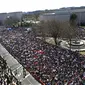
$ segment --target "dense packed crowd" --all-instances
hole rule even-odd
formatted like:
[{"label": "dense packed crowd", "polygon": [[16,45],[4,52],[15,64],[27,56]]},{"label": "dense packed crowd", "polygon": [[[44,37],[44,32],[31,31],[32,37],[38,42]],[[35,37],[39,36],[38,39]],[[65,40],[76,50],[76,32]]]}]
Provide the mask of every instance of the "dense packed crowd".
[{"label": "dense packed crowd", "polygon": [[77,52],[73,52],[69,50],[63,49],[63,48],[51,45],[41,40],[36,38],[33,33],[34,32],[29,32],[29,33],[24,29],[18,28],[20,29],[4,30],[0,32],[0,37],[1,35],[0,41],[5,47],[20,63],[31,73],[34,78],[40,82],[43,82],[43,84],[48,85],[85,85],[84,83],[85,81],[85,57],[80,54]]},{"label": "dense packed crowd", "polygon": [[19,81],[12,75],[12,71],[8,68],[6,61],[0,56],[0,85],[20,85]]}]

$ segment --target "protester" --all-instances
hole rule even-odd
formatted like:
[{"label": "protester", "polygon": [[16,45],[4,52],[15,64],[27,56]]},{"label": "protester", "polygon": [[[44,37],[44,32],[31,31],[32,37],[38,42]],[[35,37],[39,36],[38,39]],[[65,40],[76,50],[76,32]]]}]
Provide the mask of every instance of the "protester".
[{"label": "protester", "polygon": [[15,29],[2,31],[0,32],[1,40],[1,44],[4,45],[7,50],[22,64],[32,75],[36,80],[43,82],[43,85],[51,85],[49,84],[56,85],[83,85],[81,84],[85,81],[84,76],[85,78],[85,57],[80,54],[77,52],[73,52],[69,50],[64,49],[60,47],[54,46],[43,41],[39,39],[34,36],[33,32],[31,32],[27,33],[24,29],[18,28],[20,29]]}]

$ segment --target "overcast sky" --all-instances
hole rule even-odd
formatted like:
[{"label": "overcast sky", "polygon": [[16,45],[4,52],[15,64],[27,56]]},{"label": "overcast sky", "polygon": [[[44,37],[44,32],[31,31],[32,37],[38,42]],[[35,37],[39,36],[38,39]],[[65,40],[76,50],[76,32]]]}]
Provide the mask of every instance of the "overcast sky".
[{"label": "overcast sky", "polygon": [[78,6],[77,7],[81,6],[85,6],[85,0],[0,0],[0,13],[4,12],[8,12],[21,11],[25,12],[28,11],[42,10],[47,9],[55,9],[63,7],[67,7],[76,6],[74,7]]}]

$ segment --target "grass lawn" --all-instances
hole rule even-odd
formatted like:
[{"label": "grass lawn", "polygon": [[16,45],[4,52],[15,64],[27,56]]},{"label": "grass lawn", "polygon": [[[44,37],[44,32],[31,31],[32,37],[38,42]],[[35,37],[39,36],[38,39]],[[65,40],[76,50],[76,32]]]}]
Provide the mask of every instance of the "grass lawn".
[{"label": "grass lawn", "polygon": [[85,54],[84,50],[83,52],[80,52],[80,54],[85,55]]},{"label": "grass lawn", "polygon": [[80,26],[80,27],[85,29],[85,26]]},{"label": "grass lawn", "polygon": [[[52,38],[47,38],[46,41],[47,42],[51,44],[55,45],[54,39]],[[85,51],[81,51],[80,54],[85,55]]]},{"label": "grass lawn", "polygon": [[47,38],[46,41],[47,42],[51,44],[55,45],[54,39],[52,38]]},{"label": "grass lawn", "polygon": [[79,26],[81,27],[85,27],[85,26]]}]

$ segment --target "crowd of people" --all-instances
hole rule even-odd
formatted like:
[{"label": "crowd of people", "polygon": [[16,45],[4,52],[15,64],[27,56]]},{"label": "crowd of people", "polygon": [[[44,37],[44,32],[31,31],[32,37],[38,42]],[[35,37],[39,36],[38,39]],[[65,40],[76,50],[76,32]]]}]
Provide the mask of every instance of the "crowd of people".
[{"label": "crowd of people", "polygon": [[19,29],[4,30],[0,31],[0,43],[5,46],[5,47],[10,53],[14,57],[31,73],[33,77],[44,85],[85,85],[85,57],[77,52],[73,52],[69,50],[64,49],[60,47],[49,44],[44,41],[43,41],[39,39],[34,36],[33,31],[29,32],[29,33],[24,29],[19,28]]},{"label": "crowd of people", "polygon": [[9,69],[6,62],[0,55],[0,85],[20,85],[18,80],[14,77],[10,68]]}]

